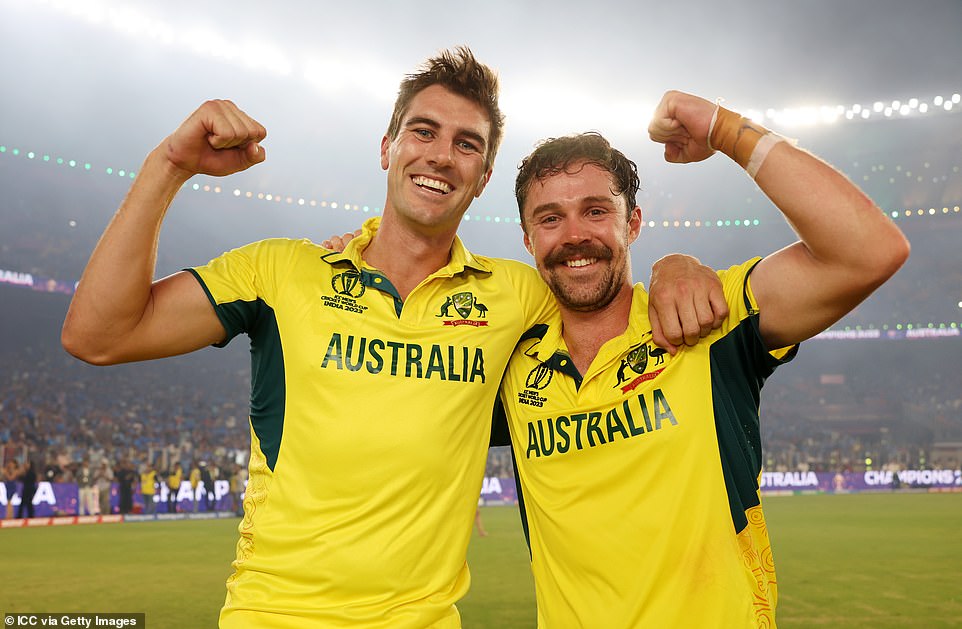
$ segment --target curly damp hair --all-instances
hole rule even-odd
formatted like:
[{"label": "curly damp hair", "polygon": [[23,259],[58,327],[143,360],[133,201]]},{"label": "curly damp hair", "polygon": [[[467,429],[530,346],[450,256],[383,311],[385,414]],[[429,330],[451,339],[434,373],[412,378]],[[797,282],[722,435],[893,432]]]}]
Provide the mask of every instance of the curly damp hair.
[{"label": "curly damp hair", "polygon": [[433,85],[438,85],[479,105],[487,114],[490,121],[490,131],[485,159],[486,168],[491,168],[503,136],[504,117],[499,107],[499,80],[497,74],[489,67],[477,60],[471,50],[464,45],[451,50],[444,50],[422,63],[415,72],[406,76],[401,83],[387,132],[388,139],[394,140],[400,131],[402,120],[412,100],[419,92]]},{"label": "curly damp hair", "polygon": [[587,132],[580,134],[548,139],[541,142],[536,146],[535,150],[521,161],[515,184],[515,195],[518,203],[519,215],[524,226],[523,208],[532,183],[562,172],[571,173],[577,172],[586,164],[592,164],[610,173],[614,181],[615,187],[612,192],[623,197],[626,201],[629,212],[637,205],[636,198],[640,183],[636,164],[615,148],[598,132]]}]

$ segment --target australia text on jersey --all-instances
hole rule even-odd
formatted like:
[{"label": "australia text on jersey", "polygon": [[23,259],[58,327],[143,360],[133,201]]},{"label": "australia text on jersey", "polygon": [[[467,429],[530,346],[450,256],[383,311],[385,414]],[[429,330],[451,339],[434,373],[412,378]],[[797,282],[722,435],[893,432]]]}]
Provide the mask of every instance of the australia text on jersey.
[{"label": "australia text on jersey", "polygon": [[333,332],[320,367],[352,371],[364,371],[373,375],[381,374],[399,377],[485,383],[483,349],[478,347],[430,345],[425,347],[419,344],[373,338],[359,337],[349,334],[344,337],[338,332]]},{"label": "australia text on jersey", "polygon": [[628,398],[604,411],[594,411],[541,419],[529,422],[527,427],[528,439],[526,458],[549,456],[566,453],[573,448],[580,450],[610,443],[619,438],[628,439],[660,430],[668,424],[675,427],[679,423],[662,389],[657,389]]}]

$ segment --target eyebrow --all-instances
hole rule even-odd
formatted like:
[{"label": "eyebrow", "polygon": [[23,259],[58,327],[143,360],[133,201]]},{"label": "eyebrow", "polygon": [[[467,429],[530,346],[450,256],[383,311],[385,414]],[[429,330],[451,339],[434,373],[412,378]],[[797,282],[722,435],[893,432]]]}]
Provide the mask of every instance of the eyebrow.
[{"label": "eyebrow", "polygon": [[[581,204],[606,204],[610,205],[614,204],[616,199],[609,196],[594,195],[583,197],[579,200]],[[541,212],[551,211],[559,209],[561,207],[561,203],[555,202],[547,202],[534,207],[531,212],[532,216],[536,215]]]},{"label": "eyebrow", "polygon": [[[421,116],[414,116],[405,120],[403,127],[410,128],[414,126],[423,125],[428,126],[436,130],[441,128],[441,124],[432,118]],[[486,139],[479,133],[473,130],[461,127],[457,131],[457,135],[469,138],[473,140],[479,144],[482,150],[486,149],[487,145]]]}]

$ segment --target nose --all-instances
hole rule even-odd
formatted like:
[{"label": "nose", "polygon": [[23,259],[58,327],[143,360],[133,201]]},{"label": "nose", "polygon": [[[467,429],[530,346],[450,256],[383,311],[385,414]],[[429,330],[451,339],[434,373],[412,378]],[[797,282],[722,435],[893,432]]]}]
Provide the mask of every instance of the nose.
[{"label": "nose", "polygon": [[583,221],[578,216],[569,217],[564,221],[562,237],[565,243],[574,245],[581,244],[590,240],[590,233]]},{"label": "nose", "polygon": [[434,142],[432,146],[428,159],[429,164],[435,167],[441,168],[449,166],[453,163],[453,146],[445,142]]}]

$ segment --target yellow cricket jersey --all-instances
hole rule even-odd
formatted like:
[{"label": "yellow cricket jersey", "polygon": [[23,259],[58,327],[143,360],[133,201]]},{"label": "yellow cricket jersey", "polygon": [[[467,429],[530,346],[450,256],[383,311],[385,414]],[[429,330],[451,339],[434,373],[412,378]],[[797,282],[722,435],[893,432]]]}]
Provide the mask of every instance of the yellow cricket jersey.
[{"label": "yellow cricket jersey", "polygon": [[538,625],[543,629],[574,628],[728,629],[775,626],[776,578],[759,489],[761,458],[758,409],[760,387],[776,366],[793,358],[796,347],[768,353],[759,335],[757,309],[747,279],[755,260],[720,273],[731,314],[721,327],[695,347],[685,347],[674,357],[652,344],[646,293],[640,285],[635,286],[629,325],[625,333],[607,342],[583,376],[574,369],[561,336],[560,320],[530,330],[513,355],[501,389],[515,458],[538,603]]},{"label": "yellow cricket jersey", "polygon": [[494,404],[504,368],[521,334],[555,306],[537,271],[519,262],[474,256],[456,240],[449,264],[422,282],[402,303],[386,276],[363,265],[360,254],[380,224],[374,218],[341,255],[304,240],[265,240],[234,250],[195,270],[230,338],[244,332],[250,336],[252,357],[251,427],[252,449],[239,541],[220,622],[224,628],[272,627],[298,629],[317,627],[387,628],[460,627],[455,603],[468,590],[469,574],[465,559],[484,470]]},{"label": "yellow cricket jersey", "polygon": [[156,490],[155,486],[157,475],[156,471],[152,470],[139,474],[142,495],[154,495]]}]

